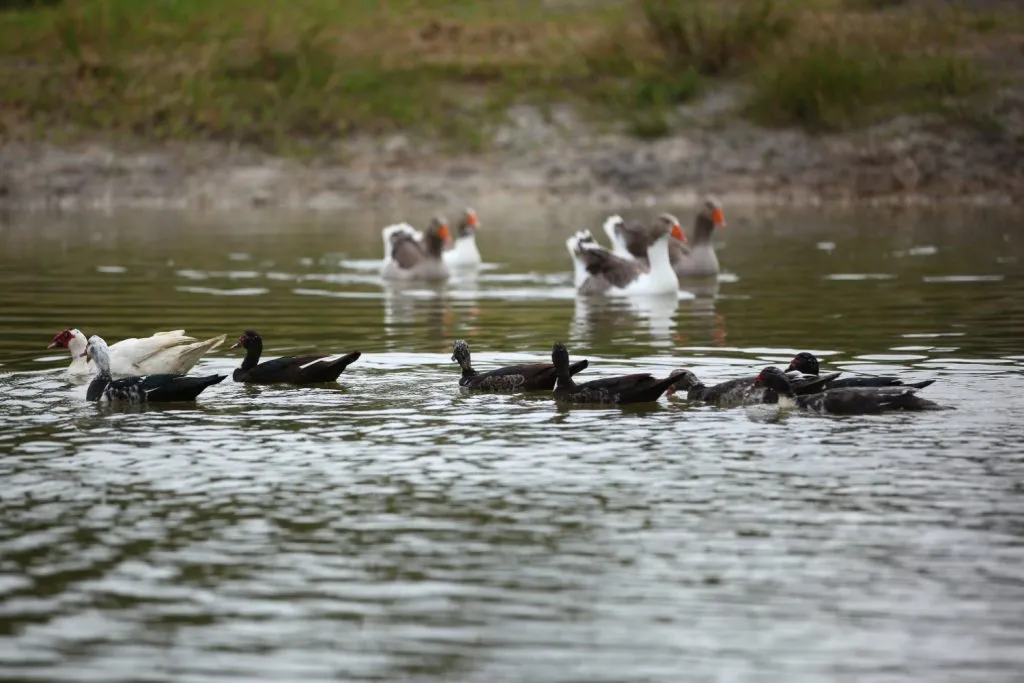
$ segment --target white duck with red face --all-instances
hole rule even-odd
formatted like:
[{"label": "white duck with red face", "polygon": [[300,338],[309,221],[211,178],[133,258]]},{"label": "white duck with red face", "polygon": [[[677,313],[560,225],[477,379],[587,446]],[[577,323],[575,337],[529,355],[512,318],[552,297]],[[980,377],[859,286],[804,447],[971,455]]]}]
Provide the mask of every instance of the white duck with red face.
[{"label": "white duck with red face", "polygon": [[[149,337],[124,339],[107,347],[111,376],[130,376],[156,374],[185,374],[198,362],[201,357],[223,343],[226,337],[222,335],[201,341],[186,335],[184,329],[155,333]],[[47,349],[67,348],[72,360],[67,372],[73,377],[92,377],[99,371],[94,361],[84,356],[88,341],[83,333],[75,328],[67,328],[56,335]]]}]

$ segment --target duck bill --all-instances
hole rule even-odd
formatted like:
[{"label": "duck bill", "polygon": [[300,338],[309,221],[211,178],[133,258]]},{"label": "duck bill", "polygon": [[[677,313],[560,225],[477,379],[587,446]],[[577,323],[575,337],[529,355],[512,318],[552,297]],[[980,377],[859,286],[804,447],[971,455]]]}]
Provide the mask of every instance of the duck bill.
[{"label": "duck bill", "polygon": [[52,342],[45,348],[50,349],[62,348],[60,344],[56,342]]},{"label": "duck bill", "polygon": [[234,349],[239,347],[242,345],[241,342],[236,341],[233,345],[228,348],[230,349]]}]

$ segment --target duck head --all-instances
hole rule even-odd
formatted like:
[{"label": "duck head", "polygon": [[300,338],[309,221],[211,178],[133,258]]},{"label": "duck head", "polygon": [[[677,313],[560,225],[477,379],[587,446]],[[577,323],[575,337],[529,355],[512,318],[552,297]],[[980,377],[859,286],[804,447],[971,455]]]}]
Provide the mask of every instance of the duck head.
[{"label": "duck head", "polygon": [[694,373],[688,370],[681,368],[677,368],[672,371],[669,376],[671,378],[676,378],[676,380],[666,391],[666,395],[670,396],[679,391],[688,391],[692,388],[703,385]]},{"label": "duck head", "polygon": [[819,375],[820,371],[818,359],[812,354],[808,352],[800,352],[790,362],[787,368],[787,372],[795,370],[803,374]]},{"label": "duck head", "polygon": [[459,363],[461,367],[466,368],[470,366],[471,358],[469,345],[465,340],[459,339],[454,342],[451,360]]},{"label": "duck head", "polygon": [[552,361],[555,368],[568,368],[569,364],[569,353],[566,347],[560,342],[556,342],[553,347],[552,352]]},{"label": "duck head", "polygon": [[791,394],[792,391],[789,379],[781,369],[775,366],[767,366],[758,375],[755,380],[755,385],[764,387],[774,390],[783,395]]},{"label": "duck head", "polygon": [[262,338],[256,331],[250,330],[246,330],[230,348],[232,349],[240,347],[246,348],[247,350],[254,347],[262,348]]},{"label": "duck head", "polygon": [[80,356],[87,342],[83,333],[76,328],[66,328],[53,337],[52,341],[47,347],[47,349],[66,348],[75,351],[72,347],[76,345],[76,341],[81,343],[81,348],[77,350]]},{"label": "duck head", "polygon": [[110,370],[109,349],[104,339],[97,335],[93,335],[88,340],[85,350],[81,355],[94,363],[101,374],[109,374]]}]

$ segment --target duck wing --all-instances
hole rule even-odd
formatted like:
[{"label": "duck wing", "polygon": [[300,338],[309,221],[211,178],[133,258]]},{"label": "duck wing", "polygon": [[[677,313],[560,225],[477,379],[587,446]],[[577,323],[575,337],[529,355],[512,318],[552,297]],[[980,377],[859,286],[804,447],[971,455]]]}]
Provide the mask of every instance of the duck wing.
[{"label": "duck wing", "polygon": [[335,355],[298,357],[296,368],[297,375],[295,382],[300,383],[309,383],[330,382],[336,380],[350,364],[356,361],[362,354],[358,351],[354,351],[341,356]]},{"label": "duck wing", "polygon": [[[512,391],[519,390],[528,391],[553,389],[557,379],[557,374],[552,363],[534,363],[506,366],[478,374],[469,379],[463,386],[475,389],[487,389],[499,391]],[[588,362],[585,358],[570,365],[570,375],[574,375],[588,366]]]},{"label": "duck wing", "polygon": [[904,386],[922,389],[933,384],[935,380],[926,380],[914,383],[906,383],[894,376],[859,376],[839,379],[829,382],[828,388],[832,389],[843,388],[854,388],[861,387],[863,388],[893,386]]},{"label": "duck wing", "polygon": [[840,415],[853,415],[874,414],[902,410],[920,411],[927,410],[941,410],[946,408],[930,400],[916,396],[918,388],[900,385],[879,387],[853,387],[832,389],[819,393],[797,397],[798,404],[804,409]]},{"label": "duck wing", "polygon": [[149,402],[174,402],[195,400],[198,395],[208,387],[223,381],[228,376],[217,374],[202,376],[190,376],[175,374],[157,374],[135,379],[141,379],[138,388]]}]

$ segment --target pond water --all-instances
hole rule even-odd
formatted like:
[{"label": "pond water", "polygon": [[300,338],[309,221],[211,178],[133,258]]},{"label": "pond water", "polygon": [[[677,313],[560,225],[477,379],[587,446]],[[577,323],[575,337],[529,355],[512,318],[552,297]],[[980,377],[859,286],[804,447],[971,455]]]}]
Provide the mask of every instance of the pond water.
[{"label": "pond water", "polygon": [[[730,211],[716,239],[724,271],[718,282],[678,301],[588,302],[574,297],[564,239],[580,226],[599,230],[605,211],[581,207],[479,206],[484,269],[440,288],[384,286],[377,277],[381,225],[405,216],[423,226],[421,207],[378,214],[200,216],[170,213],[3,216],[0,230],[0,677],[10,680],[596,681],[1019,680],[1024,659],[1024,243],[1017,215],[995,211]],[[756,409],[717,410],[667,398],[644,408],[557,408],[547,395],[461,395],[449,348],[459,337],[469,340],[479,369],[528,358],[546,359],[555,340],[591,363],[579,379],[686,366],[708,381],[728,380],[810,349],[831,369],[939,380],[922,394],[956,411],[839,419]],[[54,334],[70,325],[112,341],[180,327],[201,339],[223,333],[230,338],[192,371],[231,373],[241,355],[227,348],[243,329],[256,328],[266,340],[265,357],[308,351],[364,352],[333,387],[248,387],[226,381],[205,391],[194,405],[121,412],[100,409],[66,378],[67,353],[44,350]]]}]

